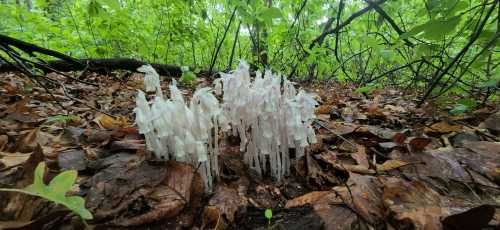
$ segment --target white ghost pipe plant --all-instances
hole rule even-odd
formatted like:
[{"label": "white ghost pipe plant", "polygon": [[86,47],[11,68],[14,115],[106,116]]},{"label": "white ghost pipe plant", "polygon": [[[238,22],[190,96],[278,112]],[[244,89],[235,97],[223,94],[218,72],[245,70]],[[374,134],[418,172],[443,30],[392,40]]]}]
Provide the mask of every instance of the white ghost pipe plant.
[{"label": "white ghost pipe plant", "polygon": [[146,88],[152,89],[154,87],[156,91],[156,95],[153,100],[148,102],[144,93],[139,90],[136,100],[136,107],[134,111],[136,114],[136,122],[139,132],[145,136],[147,149],[153,152],[157,158],[167,160],[174,160],[191,164],[199,171],[205,183],[207,190],[211,190],[214,177],[218,175],[218,156],[219,154],[218,135],[219,130],[228,129],[224,121],[218,101],[208,88],[204,88],[196,90],[188,106],[183,97],[174,80],[169,87],[170,91],[170,98],[163,98],[159,84],[149,85],[151,82],[146,82],[151,80],[147,75],[157,76],[153,69],[143,65],[140,69],[151,71],[146,73],[145,82]]},{"label": "white ghost pipe plant", "polygon": [[[254,81],[250,80],[249,65],[242,61],[234,72],[227,74],[222,72],[220,79],[215,80],[215,92],[223,94],[222,110],[231,125],[233,135],[237,135],[241,138],[240,150],[245,152],[244,159],[247,165],[261,175],[265,172],[270,171],[271,176],[279,180],[285,175],[289,174],[290,167],[289,148],[295,148],[297,160],[304,155],[305,148],[316,141],[315,133],[311,125],[314,115],[314,107],[318,104],[311,95],[301,91],[297,93],[292,83],[279,75],[275,75],[268,71],[263,75],[257,71]],[[267,163],[269,162],[270,167],[268,170]]]},{"label": "white ghost pipe plant", "polygon": [[152,66],[148,64],[149,65],[143,65],[136,70],[145,74],[144,79],[144,83],[146,92],[155,92],[160,94],[159,96],[163,96],[161,94],[162,94],[160,82],[160,76]]},{"label": "white ghost pipe plant", "polygon": [[241,139],[240,150],[245,153],[244,158],[245,163],[261,175],[267,172],[277,180],[290,173],[290,164],[289,149],[294,148],[296,152],[296,159],[302,157],[306,148],[317,140],[311,124],[314,117],[314,108],[317,104],[311,95],[301,91],[297,92],[292,83],[278,75],[274,75],[269,70],[264,73],[257,72],[254,80],[250,80],[249,65],[242,61],[236,70],[229,74],[221,73],[221,78],[214,80],[215,92],[222,95],[222,105],[211,92],[210,88],[203,88],[196,90],[188,106],[174,80],[170,86],[170,98],[163,98],[161,91],[158,75],[151,66],[143,66],[138,69],[146,73],[145,80],[146,90],[157,90],[154,100],[148,102],[143,92],[139,91],[136,99],[137,107],[135,108],[136,120],[140,133],[145,135],[147,148],[155,154],[159,159],[173,160],[187,162],[196,167],[200,166],[199,170],[205,182],[207,190],[211,190],[214,177],[219,175],[218,159],[219,151],[219,132],[230,132]]}]

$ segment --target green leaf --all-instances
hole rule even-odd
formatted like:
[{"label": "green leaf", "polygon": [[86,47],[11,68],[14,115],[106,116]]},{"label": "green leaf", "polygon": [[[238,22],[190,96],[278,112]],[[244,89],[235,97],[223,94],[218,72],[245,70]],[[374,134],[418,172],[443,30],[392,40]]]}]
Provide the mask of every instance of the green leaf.
[{"label": "green leaf", "polygon": [[95,0],[91,0],[88,5],[87,10],[88,14],[93,17],[99,15],[103,9],[102,8],[101,4],[97,1]]},{"label": "green leaf", "polygon": [[268,219],[271,219],[273,215],[272,209],[266,209],[264,215],[265,213],[265,217]]},{"label": "green leaf", "polygon": [[410,37],[415,36],[419,34],[424,31],[425,27],[425,23],[424,25],[420,25],[415,27],[408,31],[400,35],[398,40],[401,40],[406,39]]},{"label": "green leaf", "polygon": [[262,11],[262,14],[266,16],[267,17],[274,19],[274,18],[278,18],[282,17],[281,10],[275,7],[269,7],[271,8],[267,8]]},{"label": "green leaf", "polygon": [[82,197],[76,196],[66,196],[67,193],[76,180],[78,171],[72,170],[65,171],[59,174],[50,182],[48,186],[42,181],[45,173],[45,162],[40,162],[36,168],[34,174],[34,183],[22,189],[8,189],[0,188],[0,191],[9,191],[18,192],[41,197],[66,207],[77,214],[83,219],[92,219],[93,217],[91,213],[85,207],[85,201]]},{"label": "green leaf", "polygon": [[460,20],[460,17],[456,16],[448,20],[432,20],[427,23],[424,30],[424,37],[431,40],[441,40],[445,37],[444,36],[448,34],[454,30],[458,24]]},{"label": "green leaf", "polygon": [[117,0],[102,0],[104,3],[112,9],[116,9],[114,10],[120,9],[120,2]]},{"label": "green leaf", "polygon": [[482,88],[492,88],[497,86],[499,81],[495,79],[491,79],[487,81],[479,84],[479,87]]},{"label": "green leaf", "polygon": [[461,104],[456,104],[450,111],[450,113],[455,114],[461,114],[466,112],[470,109],[465,105]]},{"label": "green leaf", "polygon": [[45,172],[45,162],[40,162],[35,169],[34,174],[34,180],[32,185],[29,186],[37,187],[37,188],[45,186],[44,181],[43,183],[43,179]]},{"label": "green leaf", "polygon": [[282,17],[282,13],[281,13],[280,9],[279,9],[275,7],[269,7],[271,8],[266,8],[260,11],[258,17],[263,19],[263,21],[267,24],[271,24],[273,19]]},{"label": "green leaf", "polygon": [[196,79],[196,75],[191,71],[185,71],[184,73],[183,71],[181,78],[180,77],[181,82],[183,82],[185,84],[192,84],[195,79]]},{"label": "green leaf", "polygon": [[358,93],[370,93],[377,88],[374,86],[369,85],[367,86],[361,87],[356,89],[355,92]]},{"label": "green leaf", "polygon": [[52,190],[56,195],[65,196],[65,194],[71,187],[75,182],[77,177],[77,171],[73,170],[70,170],[62,172],[52,179],[48,186],[50,190]]},{"label": "green leaf", "polygon": [[80,120],[80,117],[77,115],[54,115],[56,116],[51,116],[47,118],[46,123],[55,122],[64,122],[69,121]]},{"label": "green leaf", "polygon": [[478,105],[477,104],[476,100],[472,99],[468,99],[465,98],[461,99],[460,99],[455,103],[463,105],[469,108],[474,108]]},{"label": "green leaf", "polygon": [[404,39],[421,34],[424,38],[432,40],[441,40],[448,34],[454,30],[460,21],[460,16],[455,16],[449,19],[436,19],[430,20],[424,24],[415,27],[411,30],[401,35],[398,39]]}]

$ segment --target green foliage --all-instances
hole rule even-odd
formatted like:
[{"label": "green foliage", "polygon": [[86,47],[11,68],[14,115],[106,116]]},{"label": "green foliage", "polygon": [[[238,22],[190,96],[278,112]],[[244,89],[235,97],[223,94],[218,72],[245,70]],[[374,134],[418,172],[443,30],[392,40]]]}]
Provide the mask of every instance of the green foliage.
[{"label": "green foliage", "polygon": [[465,105],[461,104],[456,104],[450,111],[450,113],[455,114],[461,114],[467,112],[469,109],[470,108]]},{"label": "green foliage", "polygon": [[81,119],[78,115],[54,115],[56,116],[51,116],[47,118],[45,122],[40,125],[40,127],[49,127],[51,124],[68,122],[73,121],[77,121]]},{"label": "green foliage", "polygon": [[19,192],[35,196],[38,196],[64,206],[80,216],[83,220],[88,220],[93,218],[91,213],[85,208],[85,202],[83,198],[78,196],[65,196],[75,182],[77,177],[77,170],[70,170],[62,172],[52,179],[48,186],[42,181],[45,173],[45,161],[38,164],[35,170],[33,183],[22,189],[12,189],[0,188],[0,191],[8,191]]},{"label": "green foliage", "polygon": [[446,35],[450,34],[450,32],[454,31],[460,21],[460,16],[456,16],[449,19],[433,19],[421,25],[415,27],[411,30],[401,35],[399,39],[405,39],[411,36],[417,35],[421,34],[423,38],[439,41],[444,39]]},{"label": "green foliage", "polygon": [[472,109],[474,109],[477,105],[476,101],[471,99],[459,99],[454,106],[450,111],[450,113],[455,114],[459,114],[464,113],[471,110]]},{"label": "green foliage", "polygon": [[272,209],[266,209],[264,213],[264,214],[266,218],[267,220],[268,218],[268,229],[271,229],[271,221],[273,214]]},{"label": "green foliage", "polygon": [[266,209],[265,212],[265,217],[268,219],[272,219],[273,214],[272,209]]},{"label": "green foliage", "polygon": [[80,117],[77,115],[54,115],[56,116],[52,116],[48,117],[45,123],[55,123],[60,122],[75,121],[80,120]]},{"label": "green foliage", "polygon": [[377,85],[373,84],[368,84],[368,85],[361,87],[357,88],[355,91],[356,93],[365,94],[371,94],[374,90],[380,88]]},{"label": "green foliage", "polygon": [[[494,40],[497,35],[498,9],[486,19],[487,12],[493,5],[493,1],[469,0],[387,1],[380,6],[398,27],[399,32],[373,9],[357,17],[341,30],[338,37],[334,33],[328,34],[318,43],[320,34],[335,27],[340,1],[316,0],[312,1],[296,0],[275,0],[271,1],[255,0],[242,1],[192,0],[170,0],[166,1],[148,0],[34,0],[33,10],[29,11],[22,5],[18,6],[12,1],[0,1],[0,16],[3,20],[0,26],[0,33],[8,35],[80,58],[97,58],[130,57],[158,63],[194,66],[201,69],[209,69],[216,47],[222,45],[214,66],[215,70],[234,69],[238,59],[244,59],[259,68],[268,68],[296,78],[340,81],[357,83],[364,82],[375,82],[380,85],[415,86],[415,90],[428,89],[439,72],[448,66],[477,32],[479,37],[447,72],[460,78],[459,82],[447,74],[441,79],[437,79],[437,86],[449,84],[444,90],[451,92],[476,90],[481,92],[497,90],[493,76],[500,76],[500,52],[494,52],[500,44],[500,39]],[[346,1],[340,21],[345,22],[347,18],[368,5],[365,1]],[[402,68],[387,75],[382,74],[388,71],[422,59],[426,62],[412,64],[410,68]],[[181,80],[189,84],[194,80],[192,73],[184,73]],[[360,92],[368,93],[372,91],[361,85]],[[486,20],[482,31],[476,31],[483,20]],[[236,9],[232,22],[228,25],[234,9]],[[380,75],[384,76],[372,81],[368,79]],[[441,94],[431,89],[432,95]],[[227,66],[232,56],[232,66]]]},{"label": "green foliage", "polygon": [[193,83],[196,78],[196,77],[195,73],[189,70],[189,67],[185,66],[184,66],[180,69],[182,69],[182,75],[180,79],[182,83],[189,85],[193,84]]}]

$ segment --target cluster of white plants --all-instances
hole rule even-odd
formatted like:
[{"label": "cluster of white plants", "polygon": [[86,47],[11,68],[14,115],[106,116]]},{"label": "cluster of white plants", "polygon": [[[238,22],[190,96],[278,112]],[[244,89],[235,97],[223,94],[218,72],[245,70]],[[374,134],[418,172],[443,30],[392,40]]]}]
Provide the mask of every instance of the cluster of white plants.
[{"label": "cluster of white plants", "polygon": [[248,63],[241,61],[237,70],[229,74],[221,73],[221,78],[215,81],[216,93],[223,94],[222,110],[231,125],[232,134],[240,137],[240,151],[245,152],[244,157],[245,163],[260,175],[270,170],[271,176],[278,180],[289,173],[290,167],[289,149],[294,148],[296,152],[296,159],[300,159],[309,145],[316,142],[315,134],[311,124],[315,116],[314,109],[317,103],[312,96],[301,90],[298,93],[292,83],[280,75],[273,74],[268,70],[263,74],[257,70],[253,81],[251,80]]},{"label": "cluster of white plants", "polygon": [[315,134],[311,124],[314,117],[314,108],[317,104],[311,95],[301,91],[297,92],[292,83],[279,75],[275,75],[268,71],[263,74],[257,71],[254,80],[251,79],[248,65],[242,61],[236,70],[230,73],[221,73],[221,78],[214,81],[216,94],[222,94],[222,101],[221,105],[208,87],[196,90],[189,104],[186,103],[174,80],[170,86],[170,98],[165,98],[161,91],[159,76],[150,65],[141,66],[138,70],[145,73],[145,85],[147,91],[156,91],[156,95],[153,100],[148,101],[144,93],[139,90],[136,101],[136,123],[139,128],[139,132],[145,136],[147,148],[161,159],[187,162],[198,168],[205,182],[207,189],[211,190],[214,177],[218,176],[219,132],[225,132],[241,138],[240,149],[244,153],[244,159],[246,164],[260,175],[270,172],[271,177],[279,180],[285,175],[289,174],[291,163],[289,153],[289,148],[294,148],[296,152],[296,159],[300,159],[309,145],[316,142]]},{"label": "cluster of white plants", "polygon": [[205,183],[207,190],[212,188],[213,177],[218,176],[218,163],[219,147],[218,135],[219,131],[229,130],[229,127],[221,113],[220,105],[216,97],[211,93],[209,88],[203,88],[196,90],[189,104],[186,103],[174,79],[169,87],[170,91],[170,98],[164,97],[161,91],[160,83],[158,75],[151,66],[143,66],[137,70],[145,73],[145,86],[147,91],[156,91],[156,95],[153,100],[148,101],[144,93],[139,90],[136,100],[136,123],[139,129],[139,133],[144,134],[146,142],[147,149],[154,152],[155,156],[159,159],[187,162],[197,168]]}]

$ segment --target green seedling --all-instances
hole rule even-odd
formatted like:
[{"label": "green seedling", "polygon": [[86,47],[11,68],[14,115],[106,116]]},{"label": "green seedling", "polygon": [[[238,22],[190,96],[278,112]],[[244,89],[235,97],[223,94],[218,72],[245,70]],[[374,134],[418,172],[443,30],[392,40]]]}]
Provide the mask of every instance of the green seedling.
[{"label": "green seedling", "polygon": [[62,172],[52,179],[48,185],[43,182],[43,178],[45,171],[45,162],[40,162],[37,166],[34,173],[34,182],[26,187],[21,189],[0,188],[0,191],[20,192],[23,193],[44,198],[57,204],[61,204],[78,215],[84,220],[89,220],[93,218],[91,212],[85,208],[85,201],[82,197],[76,196],[65,196],[75,182],[77,177],[77,170],[68,170]]},{"label": "green seedling", "polygon": [[271,229],[271,221],[273,214],[272,209],[266,209],[264,214],[265,216],[268,220],[268,229]]}]

